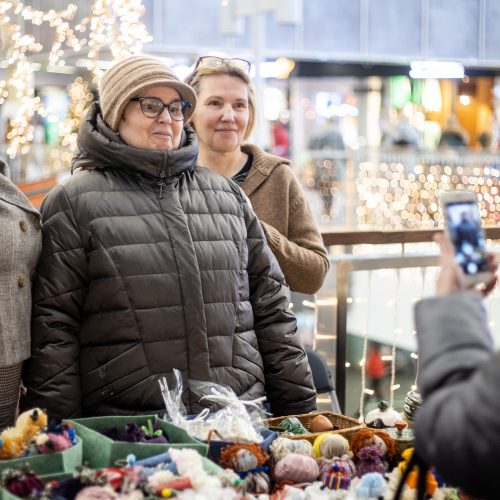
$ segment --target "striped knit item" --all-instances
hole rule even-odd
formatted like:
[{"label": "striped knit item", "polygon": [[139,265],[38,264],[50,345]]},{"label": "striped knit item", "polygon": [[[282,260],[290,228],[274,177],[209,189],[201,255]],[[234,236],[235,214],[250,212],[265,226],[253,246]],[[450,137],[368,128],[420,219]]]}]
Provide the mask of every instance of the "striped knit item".
[{"label": "striped knit item", "polygon": [[350,487],[351,479],[344,469],[335,464],[329,466],[329,470],[323,472],[322,477],[322,483],[328,488],[332,490],[340,490],[338,489],[348,490]]},{"label": "striped knit item", "polygon": [[16,418],[19,398],[19,391],[21,379],[22,363],[17,364],[17,365],[5,367],[0,367],[0,432],[7,427],[13,426]]}]

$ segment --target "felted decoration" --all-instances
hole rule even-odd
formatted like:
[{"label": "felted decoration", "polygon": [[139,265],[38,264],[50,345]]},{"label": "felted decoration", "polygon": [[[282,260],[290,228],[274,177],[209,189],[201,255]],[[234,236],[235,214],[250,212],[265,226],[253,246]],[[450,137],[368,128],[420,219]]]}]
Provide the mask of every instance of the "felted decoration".
[{"label": "felted decoration", "polygon": [[42,410],[37,408],[22,413],[17,419],[15,426],[5,429],[0,436],[0,459],[5,459],[21,457],[33,438],[39,433],[41,429],[47,426],[47,414]]},{"label": "felted decoration", "polygon": [[284,482],[288,482],[294,484],[314,481],[318,478],[320,473],[318,464],[314,458],[302,455],[292,453],[285,456],[284,458],[277,462],[274,468],[274,473],[275,481],[279,484]]},{"label": "felted decoration", "polygon": [[385,432],[377,429],[362,428],[357,431],[351,441],[351,449],[355,457],[363,447],[370,445],[376,445],[381,449],[381,454],[386,456],[391,461],[397,454],[397,442]]},{"label": "felted decoration", "polygon": [[256,468],[256,467],[264,465],[268,458],[268,456],[257,443],[251,443],[249,444],[237,444],[226,446],[221,450],[220,461],[220,465],[225,468],[230,468],[238,472],[246,472]]},{"label": "felted decoration", "polygon": [[[438,484],[432,473],[428,470],[426,477],[425,486],[425,490],[426,494],[432,496],[437,488]],[[413,489],[417,488],[418,484],[419,470],[414,470],[409,473],[407,477],[406,482],[409,488]]]},{"label": "felted decoration", "polygon": [[388,406],[390,405],[385,401],[380,401],[377,408],[368,412],[364,420],[368,427],[379,429],[390,427],[394,427],[396,421],[400,421],[401,417],[400,413]]},{"label": "felted decoration", "polygon": [[313,453],[316,458],[322,457],[326,459],[330,459],[336,457],[340,457],[348,452],[349,448],[349,443],[346,438],[338,434],[329,434],[325,433],[320,435],[315,439],[313,447]]},{"label": "felted decoration", "polygon": [[265,494],[269,493],[271,489],[269,476],[264,472],[251,472],[246,475],[245,480],[245,486],[247,492],[255,495],[261,494]]},{"label": "felted decoration", "polygon": [[328,489],[335,490],[344,489],[342,490],[347,490],[350,488],[351,478],[350,474],[337,464],[330,464],[327,471],[322,471],[322,482]]},{"label": "felted decoration", "polygon": [[349,475],[350,478],[354,478],[356,475],[356,467],[354,463],[349,454],[346,454],[341,457],[335,457],[332,459],[327,460],[325,459],[319,459],[318,462],[320,468],[320,472],[322,476],[331,469],[332,466],[336,465],[343,470],[346,475]]},{"label": "felted decoration", "polygon": [[38,452],[43,454],[52,453],[63,451],[70,448],[72,444],[71,440],[67,434],[40,433],[36,438],[35,442]]},{"label": "felted decoration", "polygon": [[101,433],[115,441],[121,441],[137,443],[141,442],[146,443],[151,443],[168,444],[168,441],[166,437],[162,435],[154,435],[152,436],[147,433],[135,423],[131,423],[125,425],[125,432],[121,432],[115,427],[102,430]]},{"label": "felted decoration", "polygon": [[277,437],[270,446],[269,449],[273,458],[276,462],[280,460],[290,453],[294,453],[309,456],[313,456],[313,447],[310,442],[304,439],[292,439],[284,437]]},{"label": "felted decoration", "polygon": [[329,419],[325,415],[318,414],[311,419],[309,425],[310,432],[313,433],[332,431],[333,429],[333,425]]},{"label": "felted decoration", "polygon": [[2,485],[12,494],[22,498],[30,497],[31,496],[36,497],[43,491],[44,487],[43,483],[39,477],[30,471],[16,470],[10,470],[2,474]]},{"label": "felted decoration", "polygon": [[357,473],[358,477],[362,477],[365,474],[369,472],[378,472],[382,474],[386,473],[386,468],[382,460],[379,447],[373,445],[369,445],[371,446],[366,446],[359,451],[357,455],[358,460],[357,469]]},{"label": "felted decoration", "polygon": [[290,434],[299,435],[308,433],[308,431],[296,417],[289,417],[280,422],[280,426],[283,430]]},{"label": "felted decoration", "polygon": [[365,473],[355,488],[356,497],[360,499],[380,498],[384,497],[387,490],[387,484],[383,476],[377,472]]}]

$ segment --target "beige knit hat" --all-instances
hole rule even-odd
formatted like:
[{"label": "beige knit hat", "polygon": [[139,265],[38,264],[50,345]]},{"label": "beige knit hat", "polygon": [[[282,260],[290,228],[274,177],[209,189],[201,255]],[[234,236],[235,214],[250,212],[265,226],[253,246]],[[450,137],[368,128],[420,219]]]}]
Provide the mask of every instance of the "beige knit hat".
[{"label": "beige knit hat", "polygon": [[160,60],[151,56],[141,55],[135,55],[122,60],[105,72],[99,84],[100,104],[104,120],[113,130],[117,131],[124,110],[131,98],[138,96],[143,89],[153,86],[162,85],[175,89],[179,94],[181,99],[191,104],[191,108],[185,112],[185,121],[187,122],[194,110],[197,102],[196,95],[192,88],[181,81],[167,65]]}]

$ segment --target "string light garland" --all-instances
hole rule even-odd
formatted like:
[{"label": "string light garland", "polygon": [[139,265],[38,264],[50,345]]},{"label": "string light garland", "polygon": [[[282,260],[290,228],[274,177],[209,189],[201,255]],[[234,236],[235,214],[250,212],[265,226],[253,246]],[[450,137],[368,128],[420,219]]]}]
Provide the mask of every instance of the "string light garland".
[{"label": "string light garland", "polygon": [[[54,66],[65,66],[67,57],[81,52],[84,47],[88,49],[87,69],[92,72],[92,79],[95,83],[103,72],[101,58],[118,60],[141,51],[144,44],[152,40],[143,24],[140,20],[144,13],[144,7],[141,0],[97,0],[93,3],[90,15],[82,19],[72,27],[70,23],[74,20],[78,11],[77,5],[69,3],[63,11],[50,10],[46,12],[34,9],[23,2],[8,0],[0,1],[0,26],[3,44],[2,48],[3,58],[2,67],[6,68],[7,79],[0,82],[0,105],[9,98],[19,100],[18,112],[10,121],[7,133],[8,153],[11,158],[28,152],[33,138],[32,118],[35,113],[44,114],[43,104],[40,99],[34,96],[33,79],[33,65],[29,57],[40,53],[45,47],[31,34],[24,34],[20,22],[29,22],[34,26],[45,24],[54,30],[54,37],[48,56],[48,64]],[[89,94],[88,84],[78,76],[69,89],[71,99],[68,118],[61,124],[62,144],[74,147],[75,137],[75,129],[81,124]]]}]

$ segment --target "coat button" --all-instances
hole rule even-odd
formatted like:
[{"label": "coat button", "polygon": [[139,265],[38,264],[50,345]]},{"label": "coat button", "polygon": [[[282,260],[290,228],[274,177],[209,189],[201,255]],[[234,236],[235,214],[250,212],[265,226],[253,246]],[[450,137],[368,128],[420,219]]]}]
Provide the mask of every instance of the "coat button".
[{"label": "coat button", "polygon": [[19,222],[19,225],[22,231],[25,232],[28,230],[28,224],[26,220],[25,219],[21,219]]},{"label": "coat button", "polygon": [[34,223],[35,227],[37,230],[41,230],[42,226],[42,224],[40,220],[39,216],[34,216]]},{"label": "coat button", "polygon": [[18,286],[21,288],[25,287],[26,283],[26,281],[25,277],[21,275],[21,276],[18,277]]},{"label": "coat button", "polygon": [[32,269],[34,270],[31,270],[30,276],[30,280],[32,281],[36,279],[37,273],[36,269]]}]

